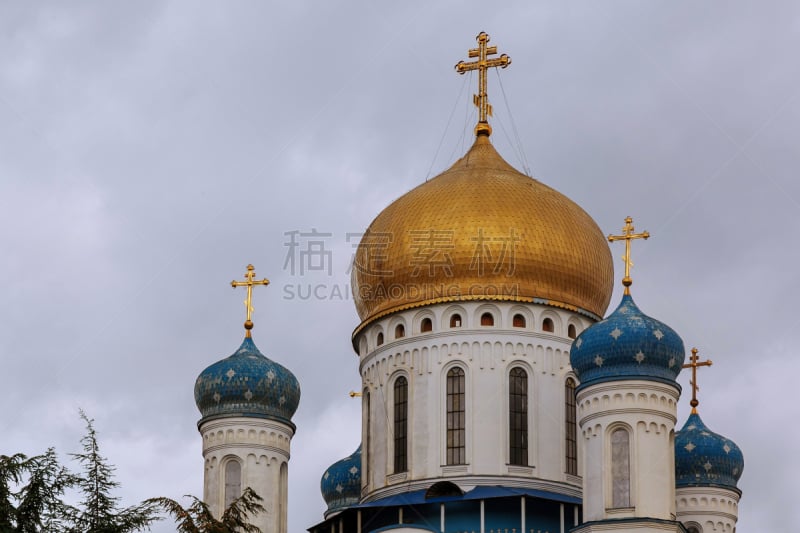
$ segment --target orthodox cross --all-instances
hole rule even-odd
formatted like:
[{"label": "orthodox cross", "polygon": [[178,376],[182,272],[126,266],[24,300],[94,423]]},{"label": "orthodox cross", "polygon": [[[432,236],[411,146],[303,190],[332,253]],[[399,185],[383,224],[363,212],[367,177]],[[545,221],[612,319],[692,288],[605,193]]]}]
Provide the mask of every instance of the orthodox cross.
[{"label": "orthodox cross", "polygon": [[479,91],[473,100],[475,105],[479,110],[479,121],[475,128],[476,135],[490,135],[492,130],[488,123],[487,117],[492,115],[492,106],[488,103],[487,86],[487,70],[491,67],[499,67],[506,68],[511,62],[511,58],[504,53],[498,58],[488,59],[489,55],[497,54],[497,46],[486,46],[491,37],[482,31],[476,38],[478,42],[478,48],[468,49],[468,57],[473,58],[477,57],[477,61],[469,62],[461,61],[454,67],[459,74],[478,69],[479,77]]},{"label": "orthodox cross", "polygon": [[251,318],[251,314],[254,309],[252,306],[252,289],[254,285],[262,285],[266,286],[270,283],[268,279],[256,280],[253,264],[248,264],[244,282],[233,280],[230,285],[234,288],[243,286],[247,287],[247,296],[244,302],[246,307],[246,320],[244,324],[246,331],[246,338],[250,338],[253,325]]},{"label": "orthodox cross", "polygon": [[698,348],[692,348],[691,352],[690,363],[682,365],[682,368],[692,368],[692,377],[690,383],[692,387],[692,399],[690,403],[692,407],[691,414],[697,414],[697,407],[699,404],[696,393],[699,389],[696,378],[697,372],[697,368],[703,366],[712,366],[713,362],[709,359],[705,361],[699,361],[698,352]]},{"label": "orthodox cross", "polygon": [[629,215],[625,220],[626,225],[622,229],[623,235],[608,235],[608,241],[613,242],[619,240],[625,240],[626,249],[625,254],[622,258],[625,263],[625,275],[622,282],[625,287],[624,294],[629,295],[632,282],[630,275],[630,268],[633,264],[630,251],[631,247],[631,240],[641,238],[648,239],[650,235],[647,231],[636,234],[632,223],[632,219]]}]

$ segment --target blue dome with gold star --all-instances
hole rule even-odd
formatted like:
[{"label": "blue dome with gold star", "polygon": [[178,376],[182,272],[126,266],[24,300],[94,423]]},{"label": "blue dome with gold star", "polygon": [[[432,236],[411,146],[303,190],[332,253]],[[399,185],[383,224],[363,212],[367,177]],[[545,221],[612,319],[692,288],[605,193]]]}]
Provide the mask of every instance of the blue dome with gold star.
[{"label": "blue dome with gold star", "polygon": [[631,379],[640,379],[660,381],[678,386],[675,380],[682,367],[685,357],[684,343],[676,332],[665,324],[644,314],[636,305],[630,295],[626,294],[617,308],[610,316],[586,329],[573,341],[570,353],[571,365],[580,381],[579,389],[601,382]]},{"label": "blue dome with gold star", "polygon": [[264,356],[258,349],[250,337],[246,337],[240,347],[234,354],[207,367],[197,378],[194,390],[196,404],[202,415],[200,423],[214,418],[235,416],[254,417],[271,419],[286,423],[292,426],[291,419],[298,406],[300,397],[300,388],[297,379],[288,369]]},{"label": "blue dome with gold star", "polygon": [[675,436],[676,487],[695,486],[717,486],[738,490],[737,483],[743,473],[744,461],[742,452],[734,442],[708,429],[697,413],[692,413],[681,430]]},{"label": "blue dome with gold star", "polygon": [[361,487],[361,465],[362,453],[360,445],[354,453],[330,466],[323,475],[320,483],[321,493],[328,507],[324,514],[326,518],[331,514],[359,503]]}]

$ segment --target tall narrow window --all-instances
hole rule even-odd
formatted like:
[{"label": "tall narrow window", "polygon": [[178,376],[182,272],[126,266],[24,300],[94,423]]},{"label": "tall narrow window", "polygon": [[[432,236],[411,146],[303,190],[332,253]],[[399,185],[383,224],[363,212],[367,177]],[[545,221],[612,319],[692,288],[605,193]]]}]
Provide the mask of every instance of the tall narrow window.
[{"label": "tall narrow window", "polygon": [[577,327],[573,324],[569,324],[568,329],[568,337],[572,339],[575,339],[577,335],[576,328]]},{"label": "tall narrow window", "polygon": [[509,419],[510,465],[528,465],[528,381],[526,371],[516,366],[509,372]]},{"label": "tall narrow window", "polygon": [[421,326],[420,328],[421,332],[431,332],[432,330],[432,320],[429,318],[424,318],[421,322]]},{"label": "tall narrow window", "polygon": [[462,368],[455,367],[447,372],[447,411],[446,415],[447,429],[447,437],[446,464],[451,465],[466,464],[465,443],[465,374]]},{"label": "tall narrow window", "polygon": [[242,489],[241,486],[241,464],[236,460],[229,460],[225,466],[225,488],[224,492],[225,500],[224,506],[226,510],[233,501],[241,496]]},{"label": "tall narrow window", "polygon": [[612,508],[621,508],[630,507],[630,439],[628,431],[619,427],[613,431],[611,435],[611,464],[612,486]]},{"label": "tall narrow window", "polygon": [[395,337],[396,339],[403,338],[405,334],[405,329],[403,324],[398,324],[395,329]]},{"label": "tall narrow window", "polygon": [[288,492],[288,466],[285,462],[281,464],[279,476],[280,476],[279,485],[280,495],[278,504],[279,506],[279,533],[287,533],[287,527],[288,519],[287,514]]},{"label": "tall narrow window", "polygon": [[545,332],[554,332],[554,324],[552,319],[550,318],[545,318],[543,321],[542,326],[542,330]]},{"label": "tall narrow window", "polygon": [[574,475],[578,475],[577,462],[577,435],[576,412],[576,403],[575,394],[576,382],[571,378],[567,378],[565,385],[565,469],[567,474]]},{"label": "tall narrow window", "polygon": [[407,445],[408,423],[408,382],[406,378],[401,376],[395,381],[394,388],[394,472],[397,473],[407,471]]},{"label": "tall narrow window", "polygon": [[492,314],[488,312],[484,313],[483,313],[480,320],[481,326],[493,326],[494,324],[494,319]]},{"label": "tall narrow window", "polygon": [[461,317],[459,314],[452,314],[450,318],[450,327],[453,328],[460,328],[462,324]]},{"label": "tall narrow window", "polygon": [[362,455],[362,472],[369,485],[368,471],[366,467],[370,464],[371,456],[371,415],[370,394],[369,390],[365,388],[362,394],[364,413],[365,438],[364,436],[365,444]]},{"label": "tall narrow window", "polygon": [[377,336],[377,338],[376,342],[377,346],[381,346],[384,342],[384,336],[383,332],[379,332]]}]

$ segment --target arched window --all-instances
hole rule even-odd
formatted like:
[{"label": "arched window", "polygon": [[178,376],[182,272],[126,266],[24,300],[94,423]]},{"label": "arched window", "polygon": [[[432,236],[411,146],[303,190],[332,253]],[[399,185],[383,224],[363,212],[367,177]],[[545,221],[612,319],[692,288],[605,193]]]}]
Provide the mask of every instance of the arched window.
[{"label": "arched window", "polygon": [[225,466],[225,488],[224,492],[225,500],[224,506],[226,510],[233,501],[241,496],[242,490],[242,486],[241,465],[238,460],[232,459],[227,462]]},{"label": "arched window", "polygon": [[521,328],[525,328],[526,326],[526,321],[525,317],[521,314],[516,314],[513,316],[512,323],[513,327]]},{"label": "arched window", "polygon": [[420,327],[420,331],[423,333],[432,331],[432,320],[429,318],[424,318],[421,322]]},{"label": "arched window", "polygon": [[403,338],[405,335],[405,329],[403,324],[398,324],[395,328],[395,339]]},{"label": "arched window", "polygon": [[567,474],[578,476],[577,461],[577,444],[576,399],[575,394],[576,382],[571,378],[567,378],[565,385],[565,470]]},{"label": "arched window", "polygon": [[377,346],[381,346],[384,342],[384,337],[383,332],[379,332],[377,336],[377,340],[376,342]]},{"label": "arched window", "polygon": [[408,422],[408,382],[406,378],[402,376],[397,378],[394,385],[394,472],[397,473],[407,471],[407,444]]},{"label": "arched window", "polygon": [[461,316],[458,314],[452,314],[450,318],[450,327],[453,328],[460,328],[462,324]]},{"label": "arched window", "polygon": [[480,319],[481,326],[493,326],[494,324],[494,318],[492,314],[488,312],[486,312],[481,315],[481,321]]},{"label": "arched window", "polygon": [[550,318],[545,318],[542,323],[542,330],[545,332],[554,332],[554,324],[552,319]]},{"label": "arched window", "polygon": [[279,533],[287,533],[287,525],[288,521],[287,516],[288,490],[288,467],[286,462],[281,464],[279,476],[280,476],[279,485],[280,494],[278,503],[279,507]]},{"label": "arched window", "polygon": [[687,527],[687,532],[690,533],[702,533],[702,531],[699,527],[699,526],[692,524]]},{"label": "arched window", "polygon": [[569,324],[568,327],[568,337],[572,339],[576,339],[577,333],[576,328],[574,324]]},{"label": "arched window", "polygon": [[446,389],[447,393],[446,408],[446,422],[447,426],[446,441],[447,446],[446,453],[446,464],[453,465],[466,464],[465,443],[465,371],[457,366],[448,371]]},{"label": "arched window", "polygon": [[628,431],[622,428],[617,428],[611,434],[611,464],[612,486],[612,508],[623,508],[630,507],[630,437]]},{"label": "arched window", "polygon": [[509,464],[528,466],[528,382],[526,370],[516,366],[509,372],[509,441],[510,445]]},{"label": "arched window", "polygon": [[362,397],[364,413],[363,417],[365,430],[365,438],[364,436],[365,445],[362,452],[362,467],[363,479],[367,480],[368,485],[369,481],[367,468],[370,463],[371,457],[371,411],[370,394],[369,390],[365,388],[362,393]]}]

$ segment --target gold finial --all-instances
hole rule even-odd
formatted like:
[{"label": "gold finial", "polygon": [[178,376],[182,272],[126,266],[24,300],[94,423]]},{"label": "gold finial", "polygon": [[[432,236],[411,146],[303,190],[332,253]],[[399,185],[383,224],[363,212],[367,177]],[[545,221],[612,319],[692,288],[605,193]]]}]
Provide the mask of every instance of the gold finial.
[{"label": "gold finial", "polygon": [[239,281],[233,280],[230,285],[234,288],[243,286],[247,286],[247,296],[244,302],[246,307],[246,320],[244,324],[246,331],[246,338],[250,338],[253,325],[251,318],[251,314],[254,309],[252,306],[252,289],[254,285],[262,285],[266,286],[271,282],[266,278],[259,280],[255,280],[255,274],[253,265],[249,264],[247,267],[247,271],[245,274],[246,281]]},{"label": "gold finial", "polygon": [[690,363],[682,365],[682,368],[692,368],[692,377],[690,381],[692,388],[692,399],[690,403],[692,409],[691,414],[697,414],[697,407],[699,404],[696,393],[699,389],[696,378],[697,372],[697,368],[703,366],[712,366],[713,362],[709,359],[701,362],[699,360],[697,348],[692,348],[691,352]]},{"label": "gold finial", "polygon": [[360,392],[356,392],[351,390],[348,395],[352,398],[359,397],[363,396],[364,395]]},{"label": "gold finial", "polygon": [[479,92],[474,97],[474,103],[479,110],[479,121],[475,128],[476,135],[491,135],[491,128],[486,117],[492,116],[492,106],[488,103],[486,70],[491,67],[498,67],[506,68],[511,62],[511,58],[503,53],[499,58],[487,59],[489,55],[497,54],[497,46],[486,46],[491,37],[483,31],[476,38],[479,48],[469,49],[468,54],[470,58],[476,57],[479,59],[469,63],[462,61],[455,65],[455,69],[460,75],[468,71],[479,70]]},{"label": "gold finial", "polygon": [[648,239],[650,235],[647,231],[638,234],[634,233],[634,227],[632,223],[632,219],[629,215],[625,220],[625,225],[622,229],[623,235],[608,235],[608,241],[613,242],[619,240],[625,240],[626,248],[625,254],[622,258],[625,263],[625,275],[622,282],[625,287],[624,294],[629,296],[632,282],[630,275],[630,268],[633,264],[630,252],[631,240],[641,238]]}]

